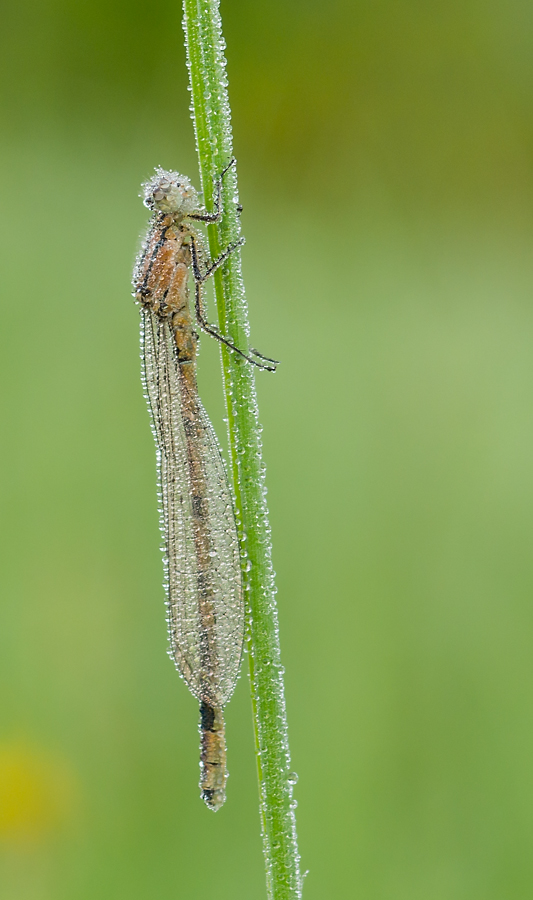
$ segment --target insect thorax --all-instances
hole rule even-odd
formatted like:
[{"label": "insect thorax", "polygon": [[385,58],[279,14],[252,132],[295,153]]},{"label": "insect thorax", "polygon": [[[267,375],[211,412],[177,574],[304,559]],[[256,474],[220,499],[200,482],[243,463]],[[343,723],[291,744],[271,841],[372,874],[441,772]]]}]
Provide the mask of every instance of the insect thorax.
[{"label": "insect thorax", "polygon": [[158,214],[154,217],[141,255],[135,272],[135,299],[142,306],[150,310],[161,320],[166,320],[174,336],[180,362],[192,361],[195,357],[198,337],[193,326],[193,319],[190,307],[188,282],[191,268],[190,231],[189,227],[175,216]]}]

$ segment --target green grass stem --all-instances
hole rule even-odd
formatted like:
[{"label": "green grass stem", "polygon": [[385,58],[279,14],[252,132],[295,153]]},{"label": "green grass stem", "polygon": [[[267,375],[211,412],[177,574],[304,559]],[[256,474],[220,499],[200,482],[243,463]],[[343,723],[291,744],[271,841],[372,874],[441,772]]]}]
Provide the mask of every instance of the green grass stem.
[{"label": "green grass stem", "polygon": [[[265,475],[255,385],[255,370],[251,365],[222,346],[221,350],[229,432],[230,451],[247,602],[248,627],[247,638],[260,795],[261,821],[269,900],[296,900],[302,896],[293,799],[293,779],[291,772],[274,580],[271,556],[271,537],[266,500]],[[233,155],[230,112],[222,34],[218,0],[184,0],[184,24],[192,101],[192,113],[197,143],[202,184],[206,207],[212,208],[214,181]],[[241,270],[240,252],[236,251],[214,278],[220,329],[241,349],[248,348],[249,324]],[[225,178],[223,188],[223,217],[220,224],[207,226],[211,258],[216,259],[224,248],[240,238],[236,172],[233,166]]]}]

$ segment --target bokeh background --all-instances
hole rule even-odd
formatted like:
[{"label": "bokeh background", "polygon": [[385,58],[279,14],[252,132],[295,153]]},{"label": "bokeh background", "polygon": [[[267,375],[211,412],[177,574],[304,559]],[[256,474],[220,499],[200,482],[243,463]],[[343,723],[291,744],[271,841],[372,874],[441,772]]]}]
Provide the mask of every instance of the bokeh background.
[{"label": "bokeh background", "polygon": [[[258,375],[271,508],[293,763],[300,777],[296,792],[306,900],[523,900],[533,894],[533,306],[533,12],[527,0],[375,0],[224,0],[223,8],[245,234],[244,263],[255,345],[284,362],[275,377]],[[227,804],[215,817],[198,799],[197,707],[167,658],[155,485],[155,454],[139,380],[138,314],[129,294],[130,272],[147,214],[137,196],[140,183],[158,164],[197,176],[178,0],[21,0],[3,6],[0,42],[0,148],[2,341],[1,376],[0,869],[1,900],[208,900],[260,900],[265,897],[248,683],[243,675],[227,712],[230,773]],[[217,347],[202,339],[201,389],[220,436],[225,437]]]}]

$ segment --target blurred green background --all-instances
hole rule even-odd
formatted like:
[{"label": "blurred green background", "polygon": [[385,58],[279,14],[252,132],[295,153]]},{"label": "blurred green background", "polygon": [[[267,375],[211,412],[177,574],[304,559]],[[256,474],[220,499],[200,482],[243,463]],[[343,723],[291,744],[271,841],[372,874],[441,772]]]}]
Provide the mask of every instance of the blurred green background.
[{"label": "blurred green background", "polygon": [[[306,900],[523,900],[533,894],[533,560],[533,251],[533,11],[525,0],[404,1],[224,0],[223,7],[245,234],[244,264],[255,346],[283,361],[277,376],[258,375],[271,508],[293,764],[300,777],[296,792]],[[227,804],[215,817],[198,799],[197,707],[167,658],[155,485],[155,454],[139,379],[138,314],[130,296],[130,272],[147,216],[138,197],[139,184],[159,164],[197,177],[178,2],[134,0],[22,0],[4,7],[0,44],[2,323],[0,722],[0,895],[3,900],[208,900],[260,900],[265,897],[248,684],[244,676],[227,711],[230,773]],[[217,347],[202,339],[201,387],[219,434],[225,437]]]}]

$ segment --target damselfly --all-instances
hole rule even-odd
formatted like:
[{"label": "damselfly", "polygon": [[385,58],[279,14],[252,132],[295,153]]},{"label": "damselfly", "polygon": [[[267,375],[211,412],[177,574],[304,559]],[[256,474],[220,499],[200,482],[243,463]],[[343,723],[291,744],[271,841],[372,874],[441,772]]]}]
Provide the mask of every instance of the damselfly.
[{"label": "damselfly", "polygon": [[201,328],[254,365],[272,371],[277,363],[252,350],[247,354],[206,321],[202,301],[202,285],[243,241],[230,245],[216,261],[208,263],[203,243],[192,222],[216,223],[222,216],[221,201],[222,179],[235,160],[231,161],[215,184],[213,213],[201,209],[198,195],[187,177],[160,169],[144,186],[144,203],[154,214],[133,274],[134,295],[141,308],[141,348],[143,380],[157,448],[161,520],[170,643],[169,653],[193,695],[200,701],[200,785],[205,805],[216,811],[224,802],[227,773],[223,708],[233,692],[240,667],[244,633],[244,612],[240,549],[231,492],[216,435],[198,395],[196,376],[197,335],[189,300],[189,279],[191,272],[195,287],[195,319]]}]

